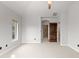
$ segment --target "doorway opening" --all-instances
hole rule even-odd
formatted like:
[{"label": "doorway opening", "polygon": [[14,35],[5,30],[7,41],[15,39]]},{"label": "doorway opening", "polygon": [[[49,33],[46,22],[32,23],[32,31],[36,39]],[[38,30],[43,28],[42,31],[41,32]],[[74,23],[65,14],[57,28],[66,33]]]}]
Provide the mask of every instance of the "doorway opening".
[{"label": "doorway opening", "polygon": [[41,25],[42,35],[42,42],[60,42],[60,22],[51,22],[48,20],[43,20],[41,21],[42,27]]},{"label": "doorway opening", "polygon": [[49,38],[48,33],[48,28],[49,26],[48,25],[49,21],[47,20],[43,20],[42,23],[42,40],[43,42],[48,41],[48,36]]}]

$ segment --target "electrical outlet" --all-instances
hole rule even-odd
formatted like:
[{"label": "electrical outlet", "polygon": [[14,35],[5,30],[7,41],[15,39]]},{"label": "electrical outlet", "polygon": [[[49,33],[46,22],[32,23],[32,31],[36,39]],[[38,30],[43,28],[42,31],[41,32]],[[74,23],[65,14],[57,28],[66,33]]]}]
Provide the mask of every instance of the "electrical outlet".
[{"label": "electrical outlet", "polygon": [[0,51],[2,48],[3,47],[0,47]]},{"label": "electrical outlet", "polygon": [[33,39],[36,40],[36,38]]},{"label": "electrical outlet", "polygon": [[79,44],[76,46],[79,47]]},{"label": "electrical outlet", "polygon": [[6,46],[7,47],[8,47],[7,43]]}]

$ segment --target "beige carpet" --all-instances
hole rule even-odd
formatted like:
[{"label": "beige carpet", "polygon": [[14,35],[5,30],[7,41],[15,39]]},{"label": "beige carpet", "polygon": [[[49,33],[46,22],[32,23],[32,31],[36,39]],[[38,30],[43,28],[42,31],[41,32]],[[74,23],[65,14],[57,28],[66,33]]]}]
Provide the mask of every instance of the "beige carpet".
[{"label": "beige carpet", "polygon": [[7,58],[15,57],[16,58],[71,58],[75,57],[75,58],[79,57],[79,53],[78,53],[70,48],[68,47],[63,47],[58,44],[60,43],[53,43],[43,42],[45,43],[41,43],[37,44],[39,43],[34,44],[36,43],[32,44],[24,44],[19,47],[18,47],[15,49],[1,56],[0,57]]}]

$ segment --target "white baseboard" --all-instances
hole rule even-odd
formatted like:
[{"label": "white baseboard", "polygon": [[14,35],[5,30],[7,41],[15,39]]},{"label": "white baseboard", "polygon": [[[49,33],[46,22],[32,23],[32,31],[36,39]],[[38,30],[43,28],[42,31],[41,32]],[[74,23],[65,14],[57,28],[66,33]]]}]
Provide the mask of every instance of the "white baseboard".
[{"label": "white baseboard", "polygon": [[24,43],[28,44],[31,43],[29,44],[34,43],[42,43],[40,42],[26,42]]},{"label": "white baseboard", "polygon": [[69,47],[77,52],[79,52],[79,50],[69,45],[68,44]]},{"label": "white baseboard", "polygon": [[66,44],[62,44],[60,43],[61,46],[69,46]]},{"label": "white baseboard", "polygon": [[21,42],[24,43],[42,43],[40,42]]}]

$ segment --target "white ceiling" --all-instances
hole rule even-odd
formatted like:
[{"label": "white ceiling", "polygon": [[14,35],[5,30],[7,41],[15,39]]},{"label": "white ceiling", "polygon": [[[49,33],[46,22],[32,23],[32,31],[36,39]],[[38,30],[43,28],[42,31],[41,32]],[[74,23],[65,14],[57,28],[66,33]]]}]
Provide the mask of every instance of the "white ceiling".
[{"label": "white ceiling", "polygon": [[54,11],[59,13],[62,12],[66,12],[66,11],[68,7],[71,3],[72,2],[62,1],[56,1],[52,2],[52,9],[50,10],[48,9],[48,5],[47,1],[2,1],[4,2],[0,2],[5,5],[19,14],[23,16],[27,14],[28,13],[37,12],[41,11],[41,13],[45,11],[48,12],[49,11],[53,11],[54,13]]}]

